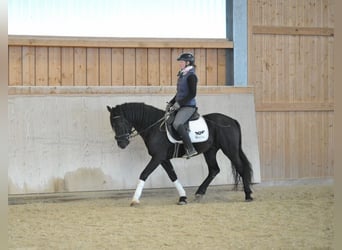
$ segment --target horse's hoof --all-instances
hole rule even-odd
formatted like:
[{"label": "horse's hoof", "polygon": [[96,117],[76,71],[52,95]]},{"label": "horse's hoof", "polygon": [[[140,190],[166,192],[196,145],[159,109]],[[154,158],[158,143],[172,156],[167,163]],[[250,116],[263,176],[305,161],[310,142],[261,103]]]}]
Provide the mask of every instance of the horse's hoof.
[{"label": "horse's hoof", "polygon": [[204,195],[202,194],[196,194],[195,197],[194,201],[197,202],[199,202],[203,199]]},{"label": "horse's hoof", "polygon": [[246,202],[250,202],[254,200],[253,199],[252,197],[249,197],[245,199]]},{"label": "horse's hoof", "polygon": [[137,207],[140,203],[141,202],[137,201],[133,200],[130,204],[131,207]]},{"label": "horse's hoof", "polygon": [[183,196],[181,197],[180,197],[178,202],[177,205],[186,205],[187,203],[187,197]]}]

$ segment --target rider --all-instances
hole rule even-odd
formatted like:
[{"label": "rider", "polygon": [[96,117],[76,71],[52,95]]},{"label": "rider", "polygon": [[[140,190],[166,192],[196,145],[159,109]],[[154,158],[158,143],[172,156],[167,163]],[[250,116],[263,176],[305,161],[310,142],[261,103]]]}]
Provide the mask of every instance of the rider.
[{"label": "rider", "polygon": [[198,153],[191,142],[187,130],[186,132],[185,124],[196,111],[196,102],[195,98],[197,89],[197,84],[198,80],[195,71],[195,59],[192,53],[182,53],[177,59],[178,62],[179,60],[180,70],[178,73],[177,90],[176,94],[168,103],[167,108],[173,111],[177,111],[173,124],[174,129],[178,132],[182,139],[186,150],[186,155],[183,157],[190,158]]}]

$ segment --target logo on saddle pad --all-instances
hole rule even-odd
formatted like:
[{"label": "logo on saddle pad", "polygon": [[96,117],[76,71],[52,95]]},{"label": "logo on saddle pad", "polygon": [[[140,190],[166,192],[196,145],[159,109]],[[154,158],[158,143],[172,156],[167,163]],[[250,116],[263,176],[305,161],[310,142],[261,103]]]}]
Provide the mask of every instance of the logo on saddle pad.
[{"label": "logo on saddle pad", "polygon": [[[188,130],[190,131],[188,132],[192,143],[196,143],[203,142],[207,140],[208,140],[209,135],[208,128],[206,122],[202,116],[201,115],[198,119],[189,121]],[[175,136],[176,135],[171,134],[169,130],[170,129],[167,125],[168,128],[166,129],[168,138],[171,143],[183,143],[183,141]]]}]

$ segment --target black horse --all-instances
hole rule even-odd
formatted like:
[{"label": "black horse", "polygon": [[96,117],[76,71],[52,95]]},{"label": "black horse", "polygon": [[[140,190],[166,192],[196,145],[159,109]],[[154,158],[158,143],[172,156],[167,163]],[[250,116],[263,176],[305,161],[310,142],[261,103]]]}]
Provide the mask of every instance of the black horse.
[{"label": "black horse", "polygon": [[[136,135],[140,135],[144,141],[149,153],[152,157],[150,161],[142,172],[132,201],[131,206],[138,204],[144,184],[149,175],[161,164],[178,191],[180,196],[178,204],[186,204],[187,200],[185,192],[178,179],[170,160],[175,157],[175,145],[168,140],[165,129],[164,121],[165,111],[143,103],[127,103],[113,107],[106,106],[110,114],[110,123],[115,134],[115,138],[119,147],[124,148],[128,145],[132,136]],[[211,113],[203,116],[207,123],[209,131],[209,139],[201,143],[197,143],[194,145],[198,153],[203,153],[209,170],[208,175],[196,192],[196,199],[200,199],[206,192],[208,186],[220,171],[216,158],[217,151],[221,149],[226,156],[230,159],[232,166],[232,170],[235,180],[236,187],[241,177],[242,179],[246,201],[252,201],[251,193],[252,192],[250,187],[253,173],[250,163],[243,151],[241,145],[241,129],[238,121],[219,113]],[[176,157],[183,155],[186,151],[181,144],[179,148],[179,153]]]}]

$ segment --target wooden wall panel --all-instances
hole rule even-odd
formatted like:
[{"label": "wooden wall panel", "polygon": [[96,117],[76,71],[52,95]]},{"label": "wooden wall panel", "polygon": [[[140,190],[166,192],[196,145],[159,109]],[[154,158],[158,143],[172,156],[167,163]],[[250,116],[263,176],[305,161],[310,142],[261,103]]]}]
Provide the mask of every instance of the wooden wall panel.
[{"label": "wooden wall panel", "polygon": [[48,50],[48,84],[51,86],[60,86],[61,84],[61,48],[57,47],[49,47]]},{"label": "wooden wall panel", "polygon": [[149,79],[148,81],[148,76],[150,71],[148,63],[149,58],[149,49],[143,48],[137,48],[136,51],[136,79],[138,79],[140,80],[137,80],[136,85],[148,85]]},{"label": "wooden wall panel", "polygon": [[112,70],[111,66],[112,58],[112,52],[110,48],[99,48],[99,85],[104,86],[108,86],[112,85]]},{"label": "wooden wall panel", "polygon": [[20,46],[12,46],[14,47],[10,47],[8,52],[9,58],[9,85],[21,85],[23,84],[22,79],[22,47]]},{"label": "wooden wall panel", "polygon": [[100,75],[99,68],[99,48],[87,48],[86,67],[87,82],[85,83],[90,86],[94,86],[99,85],[99,78],[100,80],[99,73]]},{"label": "wooden wall panel", "polygon": [[290,179],[321,177],[333,176],[333,131],[333,114],[330,112],[262,112],[257,115],[259,143],[260,158],[262,163],[261,174],[263,180]]},{"label": "wooden wall panel", "polygon": [[122,48],[112,48],[112,85],[123,85],[124,79],[123,67],[124,63],[123,50]]},{"label": "wooden wall panel", "polygon": [[167,86],[171,84],[171,78],[172,80],[171,74],[172,70],[171,69],[172,62],[171,61],[171,49],[160,49],[160,66],[159,64],[160,70],[160,85],[165,86]]},{"label": "wooden wall panel", "polygon": [[225,85],[226,83],[226,51],[221,49],[218,49],[217,58],[217,84],[220,85]]},{"label": "wooden wall panel", "polygon": [[33,47],[23,47],[22,50],[23,57],[22,62],[22,71],[23,69],[22,75],[22,79],[23,85],[34,86],[35,84],[35,48]]},{"label": "wooden wall panel", "polygon": [[218,79],[218,68],[217,70],[218,63],[217,65],[218,60],[217,49],[207,49],[207,59],[206,63],[207,77],[207,84],[210,85],[217,85]]},{"label": "wooden wall panel", "polygon": [[136,56],[135,49],[129,48],[124,48],[124,59],[123,63],[124,63],[123,67],[124,77],[124,85],[127,85],[131,86],[136,84]]},{"label": "wooden wall panel", "polygon": [[289,102],[293,103],[300,102],[333,102],[333,96],[333,37],[329,36],[307,36],[273,35],[269,34],[265,35],[255,34],[252,33],[249,51],[254,55],[250,56],[249,63],[250,72],[249,77],[249,82],[256,86],[256,101],[260,103]]},{"label": "wooden wall panel", "polygon": [[75,65],[74,58],[74,48],[61,48],[62,51],[60,52],[62,53],[61,58],[61,81],[62,81],[61,85],[67,86],[71,86],[74,85],[74,69],[75,71],[74,63]]},{"label": "wooden wall panel", "polygon": [[301,1],[273,0],[249,0],[248,4],[249,14],[249,39],[248,44],[249,57],[248,61],[249,73],[249,85],[255,86],[255,101],[257,109],[257,120],[262,178],[263,180],[286,179],[333,176],[334,163],[333,158],[333,107],[334,99],[333,64],[334,26],[333,1],[327,0],[305,0]]},{"label": "wooden wall panel", "polygon": [[49,84],[48,81],[48,68],[49,64],[48,51],[48,47],[37,47],[36,50],[36,85],[41,86],[46,86]]},{"label": "wooden wall panel", "polygon": [[74,51],[74,63],[75,61],[74,70],[74,85],[81,86],[82,86],[86,85],[87,81],[87,49],[85,48],[75,48]]},{"label": "wooden wall panel", "polygon": [[148,85],[156,86],[160,85],[160,50],[158,49],[148,49]]},{"label": "wooden wall panel", "polygon": [[196,73],[198,77],[198,84],[201,85],[206,85],[206,83],[205,79],[207,79],[207,62],[206,50],[204,49],[195,49],[195,55]]},{"label": "wooden wall panel", "polygon": [[[197,68],[196,69],[199,81],[199,85],[222,86],[226,85],[226,48],[189,48],[191,47],[179,48],[166,47],[158,48],[138,47],[134,48],[130,47],[96,47],[97,43],[93,46],[88,47],[78,46],[67,46],[64,40],[58,40],[54,45],[60,44],[62,46],[41,46],[38,40],[32,39],[28,41],[22,38],[25,45],[19,46],[9,46],[9,85],[40,86],[125,86],[162,86],[175,85],[177,82],[177,76],[179,69],[179,63],[177,59],[180,54],[184,52],[190,52],[195,55]],[[30,45],[35,41],[39,46]],[[50,44],[50,40],[44,42]],[[16,45],[20,41],[14,41]]]}]

